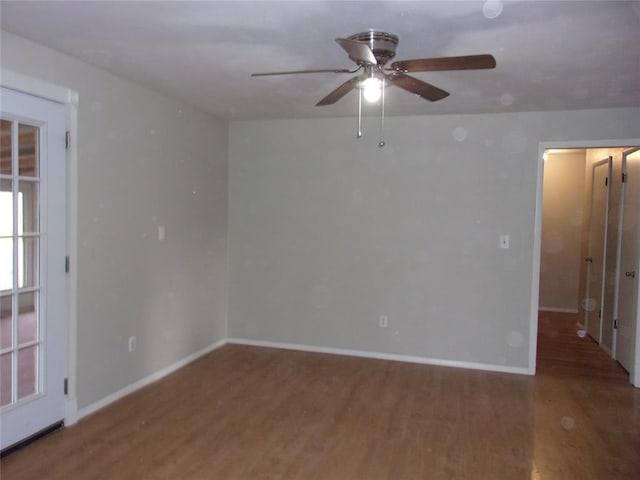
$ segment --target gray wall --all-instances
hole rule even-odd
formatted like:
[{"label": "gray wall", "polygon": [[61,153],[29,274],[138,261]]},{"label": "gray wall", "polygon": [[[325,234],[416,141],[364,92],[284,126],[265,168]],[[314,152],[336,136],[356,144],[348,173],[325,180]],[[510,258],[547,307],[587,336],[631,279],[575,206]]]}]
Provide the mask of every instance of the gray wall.
[{"label": "gray wall", "polygon": [[544,179],[540,281],[539,304],[542,309],[579,312],[579,284],[581,261],[581,238],[583,226],[588,220],[588,215],[584,208],[585,176],[586,155],[585,150],[577,153],[550,154],[544,164]]},{"label": "gray wall", "polygon": [[[484,115],[388,118],[386,125],[387,148],[378,149],[376,125],[369,120],[364,139],[354,139],[355,119],[333,119],[231,122],[229,150],[229,229],[230,265],[229,336],[247,339],[352,349],[517,367],[528,366],[538,142],[639,137],[640,133],[640,109],[628,109]],[[499,234],[510,234],[511,249],[499,249]],[[389,328],[382,329],[378,326],[380,314],[389,315]]]},{"label": "gray wall", "polygon": [[[81,409],[221,339],[226,336],[227,290],[226,226],[227,222],[227,124],[184,104],[89,66],[74,59],[2,31],[1,66],[79,91],[79,114],[78,259],[71,259],[78,267],[78,402]],[[137,352],[127,354],[127,337],[137,336]],[[162,243],[158,238],[159,225],[165,226],[166,237]]]}]

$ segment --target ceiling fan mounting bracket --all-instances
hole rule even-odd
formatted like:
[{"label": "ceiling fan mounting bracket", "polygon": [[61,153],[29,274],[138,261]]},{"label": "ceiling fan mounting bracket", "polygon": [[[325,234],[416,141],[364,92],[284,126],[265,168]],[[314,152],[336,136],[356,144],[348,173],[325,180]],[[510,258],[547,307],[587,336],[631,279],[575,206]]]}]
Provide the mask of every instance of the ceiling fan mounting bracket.
[{"label": "ceiling fan mounting bracket", "polygon": [[370,30],[370,31],[358,33],[349,36],[348,39],[364,43],[371,49],[377,61],[379,66],[383,66],[391,59],[395,56],[396,50],[399,40],[398,36],[382,31]]}]

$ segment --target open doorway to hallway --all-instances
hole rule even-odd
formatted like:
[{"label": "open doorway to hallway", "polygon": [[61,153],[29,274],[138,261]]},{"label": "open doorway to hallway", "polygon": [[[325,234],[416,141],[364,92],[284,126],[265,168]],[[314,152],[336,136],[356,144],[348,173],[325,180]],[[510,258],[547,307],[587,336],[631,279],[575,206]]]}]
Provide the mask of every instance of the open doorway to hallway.
[{"label": "open doorway to hallway", "polygon": [[[625,274],[637,270],[638,252],[633,253],[632,266],[621,265],[623,238],[635,235],[637,245],[638,221],[623,228],[623,219],[638,218],[640,208],[625,189],[628,157],[636,149],[627,147],[607,148],[573,148],[545,150],[543,186],[538,329],[537,372],[603,376],[629,379],[628,372],[633,372],[636,343],[627,341],[632,337],[635,341],[638,294],[628,297],[634,288],[626,288],[622,297],[620,288],[636,278]],[[620,321],[618,309],[621,302],[628,307],[624,313],[626,323]],[[633,303],[633,312],[628,309],[629,302]],[[617,360],[625,359],[621,366]]]}]

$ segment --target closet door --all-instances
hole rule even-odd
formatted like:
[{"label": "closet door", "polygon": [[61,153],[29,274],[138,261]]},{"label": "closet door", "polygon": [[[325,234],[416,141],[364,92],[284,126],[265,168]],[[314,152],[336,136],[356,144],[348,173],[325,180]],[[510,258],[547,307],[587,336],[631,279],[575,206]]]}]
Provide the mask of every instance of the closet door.
[{"label": "closet door", "polygon": [[640,149],[633,152],[625,153],[623,157],[623,168],[626,173],[623,185],[623,194],[622,236],[620,258],[618,316],[616,334],[616,358],[627,371],[632,372],[635,346],[635,335],[637,326],[638,306],[640,239]]},{"label": "closet door", "polygon": [[604,291],[604,283],[606,264],[606,247],[609,195],[609,180],[611,172],[612,158],[610,157],[594,164],[592,178],[588,258],[587,256],[588,267],[585,309],[585,325],[588,333],[600,344],[602,338],[602,322]]}]

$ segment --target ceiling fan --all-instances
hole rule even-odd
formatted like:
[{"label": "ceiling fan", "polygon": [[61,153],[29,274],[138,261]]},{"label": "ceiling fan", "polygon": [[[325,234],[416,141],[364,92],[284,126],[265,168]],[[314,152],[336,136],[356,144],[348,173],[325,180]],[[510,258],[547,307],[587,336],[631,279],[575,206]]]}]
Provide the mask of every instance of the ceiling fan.
[{"label": "ceiling fan", "polygon": [[399,39],[397,35],[373,30],[352,35],[347,38],[337,38],[336,42],[346,51],[350,59],[358,65],[356,69],[323,69],[257,73],[252,73],[254,77],[263,76],[318,73],[356,73],[362,70],[362,74],[352,78],[339,86],[315,105],[320,106],[334,104],[353,89],[358,87],[364,90],[366,96],[370,93],[372,100],[375,96],[375,90],[381,91],[383,81],[385,86],[394,85],[430,101],[436,101],[447,97],[449,93],[435,86],[405,74],[415,72],[480,69],[490,69],[496,66],[495,58],[489,54],[404,60],[392,62],[389,68],[385,66],[395,55]]},{"label": "ceiling fan", "polygon": [[[359,115],[358,138],[362,135],[360,127],[362,95],[368,102],[376,102],[382,97],[381,132],[384,121],[384,91],[387,86],[394,85],[430,101],[438,101],[448,96],[449,92],[407,74],[417,72],[481,69],[490,69],[496,66],[495,58],[489,54],[418,59],[395,61],[389,67],[385,66],[395,55],[399,39],[397,35],[375,30],[357,33],[346,38],[337,38],[336,42],[346,51],[350,59],[356,63],[356,69],[322,69],[253,73],[253,77],[280,75],[324,73],[361,73],[343,83],[318,102],[315,106],[322,106],[334,104],[352,90],[358,87],[359,93]],[[380,147],[384,146],[381,133]]]}]

